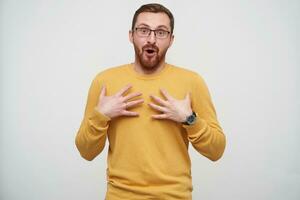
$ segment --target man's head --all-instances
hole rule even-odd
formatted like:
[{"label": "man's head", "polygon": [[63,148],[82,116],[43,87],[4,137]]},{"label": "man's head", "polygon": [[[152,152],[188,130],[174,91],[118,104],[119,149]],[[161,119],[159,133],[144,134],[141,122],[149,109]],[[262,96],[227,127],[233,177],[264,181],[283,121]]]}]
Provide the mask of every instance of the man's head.
[{"label": "man's head", "polygon": [[134,30],[138,15],[143,12],[160,13],[164,13],[168,16],[170,20],[171,34],[173,34],[174,26],[174,19],[173,15],[170,11],[170,10],[163,6],[163,5],[155,3],[151,4],[147,4],[143,5],[137,10],[136,11],[133,17],[131,31],[135,31]]},{"label": "man's head", "polygon": [[136,62],[142,67],[146,70],[152,70],[158,67],[165,59],[165,55],[168,49],[171,45],[174,38],[173,34],[174,26],[174,19],[172,13],[168,9],[163,6],[159,4],[147,4],[142,6],[135,12],[132,23],[132,27],[129,33],[129,37],[134,46],[136,58]]}]

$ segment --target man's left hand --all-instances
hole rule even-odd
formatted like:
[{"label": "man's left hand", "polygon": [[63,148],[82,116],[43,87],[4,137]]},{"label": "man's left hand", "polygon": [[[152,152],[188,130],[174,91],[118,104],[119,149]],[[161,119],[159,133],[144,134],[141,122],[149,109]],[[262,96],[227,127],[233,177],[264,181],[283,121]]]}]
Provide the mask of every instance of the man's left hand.
[{"label": "man's left hand", "polygon": [[155,119],[169,119],[180,123],[185,122],[187,117],[191,115],[193,111],[192,112],[191,105],[190,95],[188,92],[187,94],[183,100],[179,100],[172,97],[166,90],[162,89],[160,89],[161,93],[162,93],[166,100],[164,100],[156,96],[152,95],[149,96],[155,101],[155,102],[159,104],[159,105],[153,103],[149,103],[149,106],[154,109],[163,113],[160,114],[153,115],[151,116]]}]

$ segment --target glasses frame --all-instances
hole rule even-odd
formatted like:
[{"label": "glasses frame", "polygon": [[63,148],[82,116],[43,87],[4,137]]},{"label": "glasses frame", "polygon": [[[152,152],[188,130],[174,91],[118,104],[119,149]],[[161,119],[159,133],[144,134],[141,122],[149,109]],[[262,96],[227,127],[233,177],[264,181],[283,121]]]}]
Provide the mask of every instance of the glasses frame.
[{"label": "glasses frame", "polygon": [[[160,29],[152,29],[145,27],[137,27],[134,29],[136,33],[137,32],[138,32],[139,29],[146,29],[150,31],[148,35],[146,36],[142,36],[137,33],[138,36],[141,37],[149,37],[153,31],[155,36],[155,37],[159,39],[165,39],[169,37],[167,36],[169,36],[171,32],[166,30]],[[166,37],[157,37],[157,31],[163,31],[167,33]]]}]

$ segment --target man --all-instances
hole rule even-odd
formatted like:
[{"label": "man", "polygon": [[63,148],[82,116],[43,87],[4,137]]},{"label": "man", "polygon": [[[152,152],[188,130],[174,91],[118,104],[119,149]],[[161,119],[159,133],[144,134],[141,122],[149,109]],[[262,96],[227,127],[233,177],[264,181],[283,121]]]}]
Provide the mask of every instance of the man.
[{"label": "man", "polygon": [[135,53],[134,63],[111,68],[98,74],[93,81],[90,88],[84,118],[76,137],[76,144],[81,156],[87,160],[92,160],[103,150],[107,137],[109,142],[108,159],[106,200],[139,200],[148,199],[187,200],[192,199],[191,163],[188,152],[189,141],[198,152],[213,161],[218,160],[223,154],[225,147],[225,137],[217,119],[210,95],[204,81],[197,73],[165,63],[165,56],[168,49],[172,44],[173,40],[174,19],[172,13],[166,8],[159,4],[148,4],[140,7],[133,16],[132,27],[129,33],[129,38],[134,47]]}]

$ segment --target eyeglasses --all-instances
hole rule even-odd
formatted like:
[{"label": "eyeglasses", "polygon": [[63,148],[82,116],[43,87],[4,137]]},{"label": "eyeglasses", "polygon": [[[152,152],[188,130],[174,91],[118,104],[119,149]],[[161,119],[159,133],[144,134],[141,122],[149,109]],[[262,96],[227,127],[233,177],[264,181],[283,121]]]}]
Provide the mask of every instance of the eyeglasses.
[{"label": "eyeglasses", "polygon": [[144,27],[140,28],[135,28],[135,31],[139,37],[146,37],[150,36],[152,31],[153,31],[156,38],[161,39],[166,39],[170,33],[171,32],[161,29],[154,30]]}]

